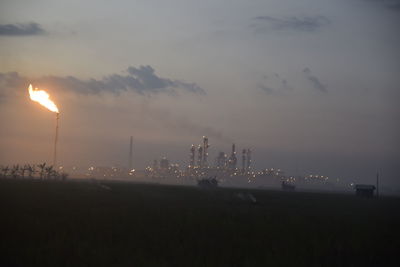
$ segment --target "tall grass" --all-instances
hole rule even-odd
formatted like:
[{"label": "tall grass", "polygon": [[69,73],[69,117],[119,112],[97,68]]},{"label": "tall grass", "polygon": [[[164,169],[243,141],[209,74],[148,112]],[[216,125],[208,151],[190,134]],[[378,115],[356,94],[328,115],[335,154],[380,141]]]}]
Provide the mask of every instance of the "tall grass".
[{"label": "tall grass", "polygon": [[[400,200],[395,198],[371,199],[361,199],[351,195],[307,193],[230,189],[205,190],[189,187],[111,183],[105,184],[112,190],[106,190],[97,183],[26,180],[0,180],[0,265],[18,266],[217,266],[390,266],[397,262],[397,253],[400,246],[400,214]],[[257,204],[244,201],[236,196],[238,192],[251,192],[257,199]]]}]

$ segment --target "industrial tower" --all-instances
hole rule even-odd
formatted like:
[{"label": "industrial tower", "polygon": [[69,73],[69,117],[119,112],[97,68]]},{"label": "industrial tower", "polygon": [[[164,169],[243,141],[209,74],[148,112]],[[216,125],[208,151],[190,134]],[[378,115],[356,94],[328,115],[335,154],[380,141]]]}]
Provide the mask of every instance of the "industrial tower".
[{"label": "industrial tower", "polygon": [[203,165],[203,147],[200,145],[198,145],[198,160],[197,165],[200,167],[204,166]]},{"label": "industrial tower", "polygon": [[229,156],[228,164],[230,169],[236,169],[237,161],[235,148],[235,144],[232,144],[232,150],[230,158]]},{"label": "industrial tower", "polygon": [[208,150],[209,146],[208,139],[206,136],[203,136],[203,155],[202,164],[203,162],[202,166],[204,167],[208,167]]},{"label": "industrial tower", "polygon": [[249,149],[247,149],[247,171],[250,171],[251,165],[251,161],[252,163],[251,158],[251,150]]},{"label": "industrial tower", "polygon": [[195,152],[196,148],[195,147],[193,143],[190,149],[190,155],[189,168],[194,168],[195,164]]},{"label": "industrial tower", "polygon": [[245,173],[246,171],[246,157],[247,151],[248,150],[244,149],[242,151],[242,173]]}]

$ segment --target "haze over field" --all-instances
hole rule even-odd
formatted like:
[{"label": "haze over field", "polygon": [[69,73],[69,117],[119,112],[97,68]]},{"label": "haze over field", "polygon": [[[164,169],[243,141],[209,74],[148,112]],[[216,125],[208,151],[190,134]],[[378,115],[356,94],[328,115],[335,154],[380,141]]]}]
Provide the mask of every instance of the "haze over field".
[{"label": "haze over field", "polygon": [[279,167],[292,174],[320,173],[354,182],[373,183],[377,168],[382,171],[382,184],[399,186],[398,168],[399,162],[400,110],[398,102],[400,95],[400,31],[400,0],[330,0],[178,1],[10,1],[0,2],[0,164],[51,161],[54,130],[54,115],[28,99],[28,84],[48,91],[60,110],[59,162],[64,165],[77,166],[127,164],[129,136],[134,138],[134,167],[143,168],[156,159],[166,155],[173,162],[187,165],[190,144],[197,144],[204,134],[210,138],[210,162],[222,151],[229,152],[232,141],[240,148],[252,148],[254,168]]}]

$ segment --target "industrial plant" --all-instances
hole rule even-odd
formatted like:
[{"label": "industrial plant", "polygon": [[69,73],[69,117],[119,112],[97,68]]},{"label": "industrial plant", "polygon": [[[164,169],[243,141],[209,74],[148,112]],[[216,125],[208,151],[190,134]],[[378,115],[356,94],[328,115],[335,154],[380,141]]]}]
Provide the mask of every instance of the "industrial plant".
[{"label": "industrial plant", "polygon": [[203,136],[199,143],[188,145],[188,156],[184,167],[172,162],[165,156],[155,159],[145,169],[140,169],[134,168],[133,155],[133,137],[131,136],[129,142],[129,152],[126,166],[91,166],[85,169],[80,169],[73,167],[69,172],[71,177],[110,180],[117,180],[168,184],[197,185],[199,181],[206,179],[215,179],[219,186],[232,187],[273,188],[291,189],[298,188],[319,189],[323,188],[328,189],[347,186],[340,183],[339,179],[331,179],[325,175],[316,174],[296,175],[286,175],[284,171],[279,168],[270,167],[257,170],[253,168],[252,148],[244,147],[238,149],[235,143],[231,144],[231,149],[229,154],[221,150],[210,157],[209,153],[210,145],[208,136]]}]

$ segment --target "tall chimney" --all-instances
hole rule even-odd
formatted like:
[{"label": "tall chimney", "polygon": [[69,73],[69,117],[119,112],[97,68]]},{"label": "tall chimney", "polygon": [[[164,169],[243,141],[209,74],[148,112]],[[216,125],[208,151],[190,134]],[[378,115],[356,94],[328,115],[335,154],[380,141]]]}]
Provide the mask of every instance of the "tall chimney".
[{"label": "tall chimney", "polygon": [[376,175],[376,196],[379,197],[379,170]]},{"label": "tall chimney", "polygon": [[237,159],[236,157],[235,144],[232,144],[232,151],[231,155],[229,159],[229,165],[231,169],[236,169]]},{"label": "tall chimney", "polygon": [[194,168],[195,164],[195,150],[196,150],[194,145],[192,144],[190,151],[190,155],[189,168]]},{"label": "tall chimney", "polygon": [[250,170],[251,166],[251,150],[249,149],[247,149],[247,170]]},{"label": "tall chimney", "polygon": [[131,171],[133,167],[132,163],[133,161],[133,138],[134,137],[130,136],[130,141],[129,156],[129,160],[128,165],[129,171]]},{"label": "tall chimney", "polygon": [[198,145],[198,161],[197,165],[200,167],[204,166],[203,165],[203,147],[200,145]]},{"label": "tall chimney", "polygon": [[208,161],[207,163],[208,157],[208,147],[209,149],[208,138],[205,136],[203,136],[203,159],[202,157],[203,166],[206,167],[208,166]]},{"label": "tall chimney", "polygon": [[242,172],[245,173],[246,171],[246,153],[247,153],[246,149],[243,149],[242,152]]}]

